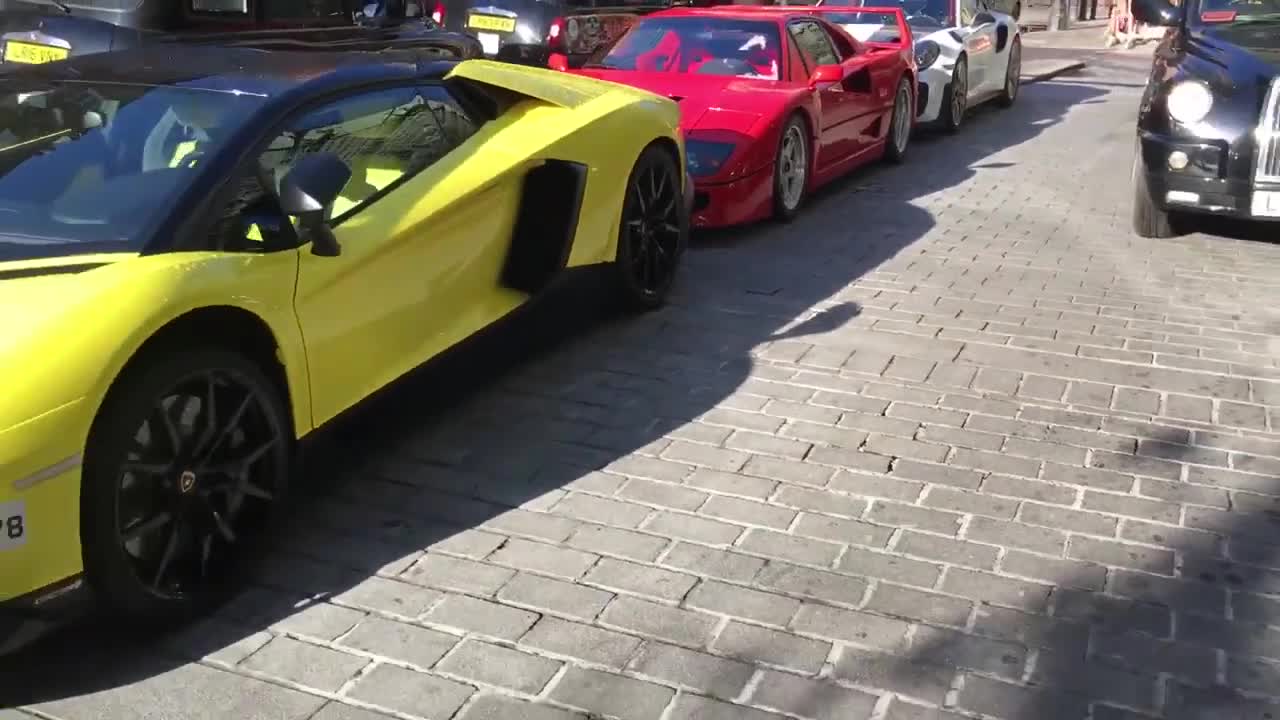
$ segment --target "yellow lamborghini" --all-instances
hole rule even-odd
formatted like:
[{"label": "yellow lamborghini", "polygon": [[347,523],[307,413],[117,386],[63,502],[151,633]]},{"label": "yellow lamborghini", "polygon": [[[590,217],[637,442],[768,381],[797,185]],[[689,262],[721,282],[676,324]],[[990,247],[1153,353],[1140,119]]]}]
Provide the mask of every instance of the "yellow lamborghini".
[{"label": "yellow lamborghini", "polygon": [[172,51],[142,48],[24,69],[0,77],[0,615],[0,645],[20,645],[31,632],[88,604],[125,619],[184,617],[201,610],[234,575],[284,499],[299,440],[392,381],[536,297],[570,269],[596,266],[607,272],[620,300],[640,311],[661,305],[672,285],[687,239],[691,195],[676,103],[644,91],[551,71],[476,60],[450,62],[374,53],[278,52],[193,46],[174,64]]}]

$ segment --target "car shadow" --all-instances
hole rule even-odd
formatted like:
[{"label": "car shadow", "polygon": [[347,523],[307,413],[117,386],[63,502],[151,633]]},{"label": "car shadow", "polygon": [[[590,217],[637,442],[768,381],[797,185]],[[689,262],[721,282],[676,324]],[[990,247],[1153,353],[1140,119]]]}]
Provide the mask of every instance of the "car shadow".
[{"label": "car shadow", "polygon": [[657,455],[728,452],[711,447],[724,438],[698,438],[691,421],[743,402],[743,391],[770,378],[769,353],[808,347],[802,363],[836,369],[852,355],[872,318],[861,308],[856,280],[873,281],[875,270],[936,228],[929,197],[971,178],[991,153],[1032,141],[1073,107],[1107,92],[1081,84],[1028,86],[1013,109],[980,106],[956,138],[926,132],[916,139],[903,166],[872,166],[815,194],[795,221],[708,233],[696,239],[669,308],[623,320],[599,302],[595,283],[568,285],[532,308],[520,323],[486,334],[370,402],[336,428],[297,485],[306,488],[252,586],[204,621],[161,637],[139,636],[91,619],[0,662],[0,707],[30,706],[59,716],[98,717],[103,692],[146,681],[202,658],[213,665],[238,663],[269,640],[268,630],[333,641],[370,609],[413,619],[425,613],[428,588],[493,598],[511,579],[544,573],[528,536],[608,555],[650,561],[672,536],[627,514],[645,498],[608,498],[630,477],[661,476]]}]

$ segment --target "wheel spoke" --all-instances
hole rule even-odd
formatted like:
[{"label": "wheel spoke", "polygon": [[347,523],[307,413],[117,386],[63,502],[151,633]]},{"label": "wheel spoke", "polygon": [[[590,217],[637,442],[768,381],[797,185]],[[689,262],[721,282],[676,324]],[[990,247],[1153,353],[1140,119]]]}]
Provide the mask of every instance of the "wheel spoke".
[{"label": "wheel spoke", "polygon": [[[180,455],[183,447],[182,436],[169,411],[161,400],[153,410],[152,419],[158,419],[165,437],[169,444],[169,450],[175,460]],[[154,442],[156,431],[153,425],[149,442]]]},{"label": "wheel spoke", "polygon": [[129,473],[153,476],[158,475],[163,475],[171,471],[174,466],[170,463],[165,464],[157,463],[148,463],[137,461],[126,461],[120,465],[121,475]]},{"label": "wheel spoke", "polygon": [[253,394],[247,392],[244,398],[230,417],[225,425],[218,433],[211,446],[201,453],[203,462],[208,462],[226,440],[239,426],[242,419],[254,400]]},{"label": "wheel spoke", "polygon": [[151,586],[153,590],[159,590],[162,583],[173,560],[176,555],[180,540],[182,525],[174,523],[154,574]]},{"label": "wheel spoke", "polygon": [[217,405],[215,397],[216,391],[216,376],[210,372],[206,377],[206,383],[205,396],[202,400],[201,414],[204,415],[204,429],[195,447],[195,454],[202,454],[217,435]]},{"label": "wheel spoke", "polygon": [[225,541],[234,544],[237,540],[237,536],[228,523],[216,509],[210,507],[209,510],[214,526]]},{"label": "wheel spoke", "polygon": [[273,494],[250,481],[246,475],[244,480],[239,483],[238,490],[244,495],[269,502],[275,499]]},{"label": "wheel spoke", "polygon": [[166,511],[146,519],[134,523],[120,533],[124,543],[130,543],[170,525],[174,517]]}]

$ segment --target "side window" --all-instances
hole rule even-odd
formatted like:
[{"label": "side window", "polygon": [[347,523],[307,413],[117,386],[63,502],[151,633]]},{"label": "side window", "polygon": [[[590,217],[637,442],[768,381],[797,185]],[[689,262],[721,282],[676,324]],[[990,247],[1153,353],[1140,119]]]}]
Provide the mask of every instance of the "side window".
[{"label": "side window", "polygon": [[347,97],[310,110],[288,123],[285,130],[271,140],[248,171],[242,176],[217,221],[212,240],[214,248],[230,250],[259,250],[290,246],[293,233],[276,200],[280,182],[298,159],[319,152],[334,152],[353,172],[330,212],[330,225],[338,225],[418,173],[434,164],[475,133],[478,127],[442,86],[426,85],[384,89]]},{"label": "side window", "polygon": [[190,11],[197,13],[246,15],[250,12],[249,0],[190,0]]},{"label": "side window", "polygon": [[833,46],[840,61],[843,61],[856,55],[858,50],[848,37],[830,27],[822,27],[823,31],[828,37]]},{"label": "side window", "polygon": [[261,0],[263,7],[263,19],[267,21],[278,20],[326,20],[349,21],[350,16],[343,0]]},{"label": "side window", "polygon": [[824,30],[817,22],[805,20],[792,23],[789,27],[789,31],[800,50],[809,72],[819,65],[839,64],[840,60],[830,39]]}]

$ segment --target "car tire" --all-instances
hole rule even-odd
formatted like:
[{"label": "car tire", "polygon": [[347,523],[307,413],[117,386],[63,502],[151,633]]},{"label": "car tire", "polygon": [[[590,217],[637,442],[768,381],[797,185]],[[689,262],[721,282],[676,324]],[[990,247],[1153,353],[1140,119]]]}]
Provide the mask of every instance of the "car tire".
[{"label": "car tire", "polygon": [[646,147],[633,167],[627,182],[619,230],[617,255],[613,267],[616,275],[615,286],[624,305],[631,311],[649,311],[664,305],[674,284],[678,268],[687,245],[690,228],[690,219],[682,191],[682,174],[671,152],[656,143]]},{"label": "car tire", "polygon": [[1009,49],[1004,87],[997,97],[997,103],[1002,107],[1007,108],[1013,105],[1019,93],[1022,61],[1022,48],[1019,36],[1015,37]]},{"label": "car tire", "polygon": [[[108,395],[93,424],[86,447],[81,487],[81,534],[86,577],[103,611],[122,622],[158,628],[198,616],[223,600],[245,580],[278,518],[277,513],[285,501],[294,461],[293,429],[284,395],[259,366],[241,353],[214,347],[194,349],[168,346],[150,351],[127,367]],[[182,418],[191,415],[190,431]]]},{"label": "car tire", "polygon": [[952,77],[946,86],[942,95],[939,121],[942,128],[949,133],[956,133],[963,122],[968,109],[967,90],[968,81],[967,66],[967,56],[962,54],[958,58],[953,69]]},{"label": "car tire", "polygon": [[773,180],[773,214],[775,221],[788,222],[794,219],[803,205],[807,194],[812,157],[808,126],[800,113],[794,113],[787,119],[780,133],[775,158]]},{"label": "car tire", "polygon": [[1133,197],[1132,220],[1134,232],[1139,236],[1145,238],[1172,238],[1181,234],[1181,219],[1177,214],[1164,209],[1158,204],[1152,194],[1139,156],[1135,155],[1132,174]]},{"label": "car tire", "polygon": [[911,94],[910,78],[904,75],[899,81],[895,94],[894,105],[885,142],[884,158],[891,163],[900,163],[904,161],[909,144],[915,114]]}]

